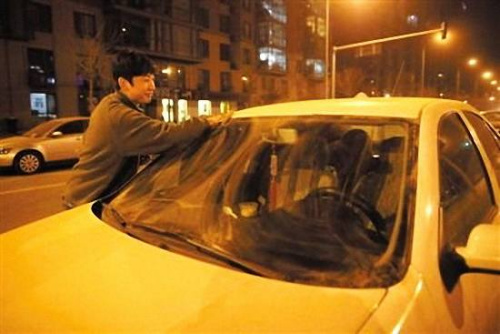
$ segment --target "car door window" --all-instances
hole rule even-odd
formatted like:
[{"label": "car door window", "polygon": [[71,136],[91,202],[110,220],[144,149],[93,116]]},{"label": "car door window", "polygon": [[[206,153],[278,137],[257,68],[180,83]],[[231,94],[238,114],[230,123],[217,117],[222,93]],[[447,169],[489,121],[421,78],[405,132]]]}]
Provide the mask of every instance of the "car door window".
[{"label": "car door window", "polygon": [[84,125],[83,125],[82,121],[73,121],[62,125],[56,129],[56,131],[60,131],[63,135],[78,134],[83,133],[84,129]]},{"label": "car door window", "polygon": [[500,182],[500,141],[499,136],[494,133],[481,117],[474,113],[470,112],[465,112],[466,117],[472,125],[476,132],[485,150],[488,157],[492,164],[495,171],[497,182]]},{"label": "car door window", "polygon": [[497,209],[494,202],[490,182],[477,147],[464,124],[456,113],[445,116],[440,122],[438,135],[439,147],[440,189],[441,206],[443,211],[442,230],[442,246],[454,248],[465,244],[472,228],[478,224],[491,222]]}]

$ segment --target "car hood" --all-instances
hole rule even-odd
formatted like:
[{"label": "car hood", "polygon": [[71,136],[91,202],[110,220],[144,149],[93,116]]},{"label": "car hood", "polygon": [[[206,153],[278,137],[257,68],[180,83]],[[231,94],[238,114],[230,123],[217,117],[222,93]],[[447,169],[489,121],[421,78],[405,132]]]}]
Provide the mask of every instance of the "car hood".
[{"label": "car hood", "polygon": [[196,260],[152,246],[120,232],[97,219],[92,213],[90,205],[85,205],[5,233],[0,235],[1,307],[0,323],[5,332],[56,332],[79,331],[110,332],[265,332],[356,332],[374,311],[386,294],[386,289],[342,289],[302,285],[254,276]]},{"label": "car hood", "polygon": [[0,147],[4,147],[23,146],[28,145],[39,142],[46,138],[38,138],[22,136],[10,136],[12,137],[8,137],[0,139]]}]

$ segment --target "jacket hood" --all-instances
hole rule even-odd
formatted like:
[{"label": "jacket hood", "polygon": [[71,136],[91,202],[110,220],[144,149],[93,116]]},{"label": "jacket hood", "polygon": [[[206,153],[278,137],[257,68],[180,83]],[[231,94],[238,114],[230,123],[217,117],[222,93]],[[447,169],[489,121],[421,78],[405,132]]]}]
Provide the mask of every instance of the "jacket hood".
[{"label": "jacket hood", "polygon": [[158,248],[131,237],[98,220],[92,213],[89,204],[0,235],[3,257],[0,269],[3,275],[1,289],[1,324],[5,332],[56,332],[79,331],[108,332],[224,332],[357,332],[385,296],[387,289],[342,289],[302,285],[254,276],[197,260]]}]

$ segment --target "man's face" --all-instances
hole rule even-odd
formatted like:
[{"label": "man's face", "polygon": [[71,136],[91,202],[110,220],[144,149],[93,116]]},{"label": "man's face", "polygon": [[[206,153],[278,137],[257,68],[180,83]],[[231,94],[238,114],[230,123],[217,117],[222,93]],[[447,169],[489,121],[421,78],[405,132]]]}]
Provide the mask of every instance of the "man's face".
[{"label": "man's face", "polygon": [[153,74],[146,74],[148,75],[134,76],[131,83],[126,80],[125,79],[126,83],[124,85],[120,85],[122,92],[125,93],[130,100],[135,103],[142,104],[146,104],[151,102],[155,88],[155,84],[154,80],[155,78]]}]

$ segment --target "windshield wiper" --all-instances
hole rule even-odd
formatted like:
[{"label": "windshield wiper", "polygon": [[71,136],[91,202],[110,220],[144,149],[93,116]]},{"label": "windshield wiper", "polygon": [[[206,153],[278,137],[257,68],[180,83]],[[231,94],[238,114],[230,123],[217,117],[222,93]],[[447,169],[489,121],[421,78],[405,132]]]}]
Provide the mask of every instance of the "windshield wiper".
[{"label": "windshield wiper", "polygon": [[145,232],[151,234],[158,235],[184,243],[194,248],[198,252],[208,256],[213,259],[226,264],[231,267],[247,273],[263,277],[270,277],[277,278],[278,274],[275,272],[259,266],[257,269],[255,263],[250,263],[246,261],[234,258],[234,257],[227,253],[199,242],[182,233],[175,232],[159,229],[155,227],[134,223],[134,224],[127,223],[125,229],[134,236],[137,237],[136,232]]}]

